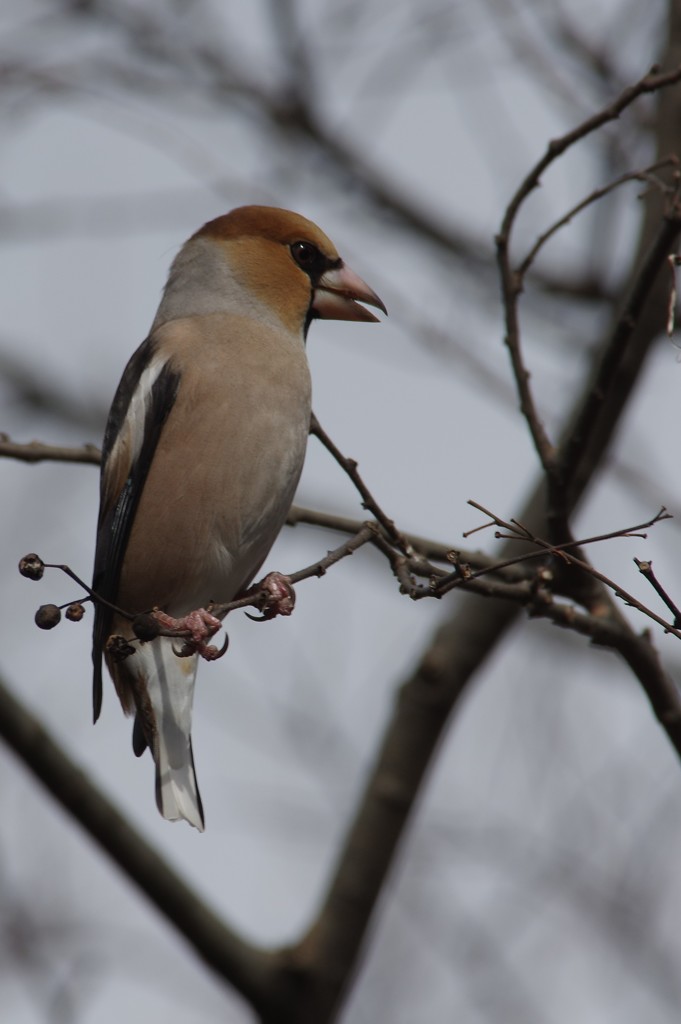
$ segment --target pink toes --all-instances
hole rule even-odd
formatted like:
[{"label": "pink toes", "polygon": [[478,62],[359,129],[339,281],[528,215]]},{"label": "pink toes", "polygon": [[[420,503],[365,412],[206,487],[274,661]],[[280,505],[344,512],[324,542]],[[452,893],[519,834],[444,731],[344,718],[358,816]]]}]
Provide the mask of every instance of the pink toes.
[{"label": "pink toes", "polygon": [[[270,573],[250,590],[260,598],[259,606],[261,611],[261,617],[255,621],[269,620],[279,615],[288,616],[293,612],[295,604],[295,592],[288,577],[276,571]],[[251,619],[256,617],[248,615]]]},{"label": "pink toes", "polygon": [[215,646],[206,643],[221,627],[222,621],[203,608],[188,613],[185,617],[175,618],[158,609],[154,609],[153,616],[163,628],[174,631],[188,631],[190,635],[179,650],[175,650],[176,655],[180,657],[187,657],[197,654],[209,661],[217,660],[227,651],[228,641],[226,636],[223,647],[219,649]]}]

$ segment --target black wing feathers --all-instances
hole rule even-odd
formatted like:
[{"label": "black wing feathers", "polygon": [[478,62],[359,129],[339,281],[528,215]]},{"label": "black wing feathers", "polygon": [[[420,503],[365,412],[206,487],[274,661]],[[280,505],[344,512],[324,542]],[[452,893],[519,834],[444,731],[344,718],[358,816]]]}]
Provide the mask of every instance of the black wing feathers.
[{"label": "black wing feathers", "polygon": [[[98,595],[111,602],[116,603],[122,563],[138,505],[152,460],[166,420],[174,404],[178,392],[180,375],[167,364],[161,370],[150,391],[146,406],[143,439],[140,451],[120,492],[112,506],[106,507],[103,500],[100,509],[93,581],[93,588]],[[104,436],[102,460],[102,474],[129,409],[132,398],[143,373],[150,364],[156,348],[148,339],[137,350],[127,365],[113,401]],[[95,606],[95,618],[93,642],[93,709],[95,722],[99,716],[102,700],[102,651],[110,631],[112,611],[98,603]],[[104,499],[103,485],[100,491]]]}]

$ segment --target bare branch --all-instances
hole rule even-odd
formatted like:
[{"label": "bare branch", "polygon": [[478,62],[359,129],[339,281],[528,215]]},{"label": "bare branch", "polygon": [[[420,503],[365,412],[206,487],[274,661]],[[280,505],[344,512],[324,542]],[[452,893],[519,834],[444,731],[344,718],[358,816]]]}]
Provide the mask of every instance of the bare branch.
[{"label": "bare branch", "polygon": [[615,120],[633,103],[641,96],[645,94],[658,92],[681,81],[681,65],[668,72],[659,72],[659,67],[655,66],[637,82],[623,90],[614,101],[567,133],[550,141],[544,155],[529,172],[510,201],[503,219],[500,234],[502,238],[508,243],[519,209],[531,192],[538,187],[542,174],[554,161],[576,143],[609,122]]},{"label": "bare branch", "polygon": [[179,931],[208,965],[247,997],[262,1001],[263,994],[272,983],[277,961],[276,955],[264,952],[249,944],[213,912],[201,898],[169,864],[130,824],[128,820],[82,770],[72,762],[40,722],[0,682],[0,735],[37,779],[96,842],[101,849]]},{"label": "bare branch", "polygon": [[[549,439],[537,410],[529,383],[530,377],[522,356],[517,303],[523,287],[523,273],[512,266],[510,250],[512,232],[521,206],[538,185],[545,170],[569,148],[605,124],[615,119],[638,98],[645,93],[657,91],[681,81],[681,66],[668,73],[659,73],[655,68],[638,82],[624,90],[616,100],[569,132],[550,142],[544,155],[529,172],[508,204],[496,241],[506,325],[505,342],[508,348],[518,391],[521,410],[527,422],[541,465],[551,481],[554,477],[556,449]],[[658,269],[656,262],[651,281],[645,274],[645,288],[632,299],[638,313],[642,300],[647,296]],[[680,221],[675,221],[675,227],[664,234],[666,242],[668,233],[673,239],[678,232]],[[632,324],[628,317],[627,324],[631,330]],[[665,257],[670,249],[668,241]]]},{"label": "bare branch", "polygon": [[12,442],[6,434],[0,434],[0,457],[10,458],[31,463],[43,461],[56,461],[60,462],[99,465],[101,461],[101,452],[95,445],[86,444],[79,448],[49,445],[36,441],[25,443]]},{"label": "bare branch", "polygon": [[[582,400],[575,410],[555,459],[553,474],[554,494],[550,497],[555,510],[572,508],[578,473],[584,473],[583,463],[590,450],[589,439],[600,429],[604,417],[611,418],[614,406],[622,406],[638,374],[639,367],[636,355],[629,343],[654,288],[660,282],[660,272],[666,265],[669,253],[675,247],[681,228],[681,207],[677,202],[662,224],[631,285],[625,305],[613,328],[608,344],[604,347]],[[663,319],[664,313],[660,311],[659,320]]]},{"label": "bare branch", "polygon": [[[612,591],[615,596],[661,626],[665,631],[681,639],[681,632],[676,623],[669,623],[610,578],[603,574],[588,562],[572,553],[571,548],[580,548],[590,544],[619,537],[641,537],[639,531],[653,526],[662,521],[672,518],[663,507],[652,519],[636,526],[586,539],[555,545],[535,535],[526,527],[514,520],[506,521],[477,503],[470,502],[491,518],[492,522],[506,530],[506,534],[496,534],[500,539],[515,540],[535,545],[548,555],[561,557],[569,564],[582,570]],[[472,576],[476,579],[487,570],[482,570]],[[527,554],[520,557],[526,559]]]},{"label": "bare branch", "polygon": [[345,457],[322,428],[316,416],[312,414],[310,433],[318,438],[352,481],[362,498],[363,507],[373,515],[383,528],[386,534],[405,554],[411,556],[415,553],[406,539],[400,532],[393,521],[383,511],[371,493],[359,474],[356,461]]},{"label": "bare branch", "polygon": [[539,236],[526,256],[517,268],[516,272],[521,283],[534,260],[544,244],[562,228],[570,223],[575,216],[622,185],[632,181],[637,181],[650,184],[666,191],[666,186],[657,179],[653,177],[655,172],[665,167],[677,167],[679,162],[677,157],[673,155],[654,163],[642,170],[625,173],[602,187],[595,190],[573,207]]},{"label": "bare branch", "polygon": [[681,629],[681,612],[676,604],[662,586],[654,573],[651,561],[644,561],[634,558],[634,561],[641,573],[648,581],[661,598],[674,617],[674,626]]}]

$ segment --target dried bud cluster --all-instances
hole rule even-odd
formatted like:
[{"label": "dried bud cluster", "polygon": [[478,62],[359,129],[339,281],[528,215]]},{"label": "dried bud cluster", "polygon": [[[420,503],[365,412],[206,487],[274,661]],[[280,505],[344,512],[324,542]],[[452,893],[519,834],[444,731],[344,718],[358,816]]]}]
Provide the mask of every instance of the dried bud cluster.
[{"label": "dried bud cluster", "polygon": [[58,625],[61,619],[61,611],[58,606],[51,604],[46,604],[39,607],[35,615],[35,621],[37,626],[42,629],[48,630],[53,628]]},{"label": "dried bud cluster", "polygon": [[[42,579],[46,567],[53,567],[45,564],[37,553],[29,553],[19,560],[18,568],[21,575],[31,580],[38,581]],[[46,604],[39,607],[35,614],[35,623],[39,628],[47,630],[54,628],[61,621],[62,615],[60,607],[53,604]],[[80,602],[73,602],[66,608],[65,617],[71,621],[78,622],[83,618],[85,611],[84,605]]]},{"label": "dried bud cluster", "polygon": [[115,663],[121,662],[130,656],[135,653],[135,649],[129,641],[124,637],[120,635],[112,634],[108,639],[105,646],[107,653]]},{"label": "dried bud cluster", "polygon": [[29,553],[20,560],[18,567],[21,575],[29,579],[36,581],[40,580],[43,576],[45,567],[41,558],[35,553]]}]

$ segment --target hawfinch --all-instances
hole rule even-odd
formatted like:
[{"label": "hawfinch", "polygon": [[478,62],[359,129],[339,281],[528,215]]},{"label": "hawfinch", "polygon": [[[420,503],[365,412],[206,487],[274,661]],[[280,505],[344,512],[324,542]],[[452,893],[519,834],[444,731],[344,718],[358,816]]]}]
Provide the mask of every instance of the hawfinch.
[{"label": "hawfinch", "polygon": [[94,633],[94,721],[100,716],[103,653],[125,713],[134,713],[133,748],[138,757],[148,746],[156,765],[156,801],[166,820],[184,819],[202,832],[205,821],[194,769],[191,738],[192,706],[198,655],[177,656],[183,641],[166,636],[131,644],[134,654],[116,661],[106,643],[113,633],[132,640],[132,624],[109,605],[134,615],[158,609],[172,617],[207,618],[203,610],[212,602],[230,602],[251,584],[285,520],[302,470],[311,415],[311,385],[304,344],[312,319],[377,321],[356,299],[386,311],[379,297],[343,262],[325,233],[300,215],[274,208],[248,205],[207,223],[188,240],[175,259],[150,334],[129,360],[115,395],[104,435],[93,591],[108,604],[96,602]]}]

